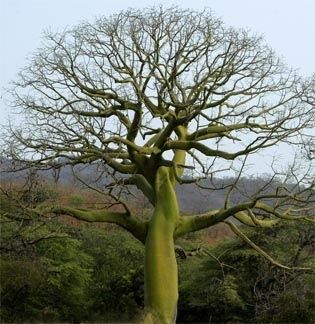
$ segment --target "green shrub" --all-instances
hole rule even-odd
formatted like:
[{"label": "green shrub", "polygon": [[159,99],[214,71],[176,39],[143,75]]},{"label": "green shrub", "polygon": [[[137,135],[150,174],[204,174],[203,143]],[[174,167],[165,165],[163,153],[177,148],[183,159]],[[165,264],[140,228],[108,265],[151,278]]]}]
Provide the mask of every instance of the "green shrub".
[{"label": "green shrub", "polygon": [[[243,242],[237,239],[230,239],[213,246],[208,247],[210,254],[220,260],[220,264],[212,257],[197,257],[193,260],[188,259],[180,262],[180,295],[178,311],[178,321],[185,323],[211,322],[220,323],[313,323],[315,318],[315,278],[314,273],[281,269],[272,265]],[[313,260],[314,228],[310,223],[298,221],[285,224],[269,229],[247,230],[247,234],[253,241],[266,250],[277,260],[289,266],[312,266]]]},{"label": "green shrub", "polygon": [[93,266],[93,262],[92,258],[82,251],[79,240],[67,239],[63,238],[40,241],[34,248],[32,259],[27,259],[27,255],[22,259],[17,255],[10,258],[3,258],[1,261],[1,276],[2,312],[1,316],[2,320],[10,322],[27,321],[42,321],[46,322],[57,321],[78,321],[84,318],[88,318],[88,310],[90,303],[90,298],[88,289],[91,283],[91,277]]}]

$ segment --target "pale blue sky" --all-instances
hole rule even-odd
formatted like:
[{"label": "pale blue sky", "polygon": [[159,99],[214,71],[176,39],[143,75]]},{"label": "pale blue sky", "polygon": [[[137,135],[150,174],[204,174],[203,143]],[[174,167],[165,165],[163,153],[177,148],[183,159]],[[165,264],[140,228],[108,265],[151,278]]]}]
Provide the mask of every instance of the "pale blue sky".
[{"label": "pale blue sky", "polygon": [[184,8],[202,9],[206,7],[211,8],[217,16],[221,17],[226,24],[236,27],[250,28],[254,33],[263,34],[266,40],[287,63],[294,68],[299,68],[302,75],[309,76],[315,72],[315,21],[314,17],[315,7],[315,0],[207,0],[184,0],[180,1],[166,0],[155,1],[149,0],[53,0],[0,0],[0,92],[1,96],[0,103],[0,126],[8,122],[9,109],[4,100],[4,89],[26,63],[26,58],[40,46],[41,33],[44,29],[61,30],[67,26],[71,26],[84,20],[91,20],[100,15],[108,15],[130,7],[146,7],[161,4],[166,6],[177,5]]},{"label": "pale blue sky", "polygon": [[[299,68],[302,74],[309,75],[315,71],[315,21],[314,17],[315,7],[315,0],[260,0],[256,1],[250,0],[184,0],[180,1],[164,0],[157,1],[143,0],[118,0],[112,1],[100,0],[0,0],[0,25],[1,35],[0,44],[1,48],[0,55],[0,92],[2,97],[5,88],[11,80],[15,78],[18,72],[25,64],[27,56],[39,47],[41,34],[44,29],[50,28],[54,30],[59,30],[77,23],[83,20],[93,20],[95,16],[111,14],[129,7],[147,7],[154,4],[177,5],[181,7],[200,9],[207,7],[212,8],[216,15],[222,17],[226,24],[238,27],[246,27],[259,34],[264,34],[266,40],[289,65],[295,68]],[[0,107],[0,124],[5,123],[9,109],[1,98]]]}]

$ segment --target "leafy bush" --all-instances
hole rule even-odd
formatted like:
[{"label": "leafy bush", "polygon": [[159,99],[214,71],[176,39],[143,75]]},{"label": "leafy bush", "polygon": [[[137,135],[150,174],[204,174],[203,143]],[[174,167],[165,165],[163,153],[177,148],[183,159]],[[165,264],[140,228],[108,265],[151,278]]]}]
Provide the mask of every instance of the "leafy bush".
[{"label": "leafy bush", "polygon": [[129,321],[139,314],[143,305],[143,267],[144,251],[143,246],[126,232],[112,230],[110,234],[103,230],[93,229],[81,230],[81,237],[84,251],[93,257],[95,264],[93,274],[93,282],[90,287],[90,292],[93,297],[93,301],[90,312],[90,320],[115,321]]},{"label": "leafy bush", "polygon": [[88,291],[91,281],[91,275],[93,267],[93,262],[92,258],[82,251],[79,241],[66,238],[41,241],[34,247],[32,260],[30,256],[21,258],[19,255],[1,258],[1,284],[2,306],[1,319],[7,321],[59,321],[77,321],[83,318],[87,318],[87,312],[90,301]]},{"label": "leafy bush", "polygon": [[[210,257],[200,257],[193,260],[187,259],[180,263],[180,297],[178,321],[185,323],[200,322],[229,323],[313,323],[315,318],[315,295],[314,291],[315,281],[314,273],[281,269],[272,265],[252,249],[237,239],[230,239],[208,248]],[[314,228],[311,224],[299,221],[269,229],[260,229],[259,231],[247,230],[247,235],[260,246],[269,251],[274,258],[289,266],[311,266],[314,246]]]}]

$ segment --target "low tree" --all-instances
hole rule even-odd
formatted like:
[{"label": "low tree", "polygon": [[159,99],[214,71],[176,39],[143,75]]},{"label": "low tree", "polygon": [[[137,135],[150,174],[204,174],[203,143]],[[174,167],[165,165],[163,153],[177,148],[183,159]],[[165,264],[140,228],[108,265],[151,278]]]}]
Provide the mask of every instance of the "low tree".
[{"label": "low tree", "polygon": [[[20,127],[11,128],[5,136],[6,146],[5,152],[14,159],[30,163],[39,168],[59,168],[64,165],[91,164],[103,165],[114,181],[106,186],[116,203],[120,203],[123,209],[80,209],[64,206],[52,208],[51,213],[69,215],[88,222],[105,222],[117,224],[131,233],[145,245],[145,293],[146,321],[169,323],[175,320],[178,295],[177,267],[174,241],[187,233],[200,230],[221,222],[227,222],[235,232],[246,240],[261,253],[268,256],[242,234],[228,218],[232,217],[250,226],[271,226],[282,220],[306,217],[309,212],[306,205],[313,193],[313,181],[310,167],[301,177],[294,168],[281,178],[281,186],[273,184],[273,177],[282,175],[275,171],[275,175],[253,194],[242,193],[243,201],[235,203],[232,193],[240,189],[238,184],[253,154],[260,158],[269,149],[281,143],[292,146],[308,142],[309,130],[314,124],[314,80],[305,80],[283,64],[261,38],[244,31],[226,27],[208,11],[198,12],[176,8],[155,7],[143,10],[130,9],[107,18],[99,18],[93,24],[84,23],[60,33],[47,32],[41,47],[21,73],[13,89],[16,107],[24,112],[26,117]],[[237,176],[229,184],[225,184],[226,198],[221,208],[196,215],[185,216],[181,214],[175,189],[177,184],[192,182],[204,187],[203,176],[210,179],[223,170],[234,170]],[[142,220],[133,213],[119,194],[118,186],[137,186],[154,208],[150,220]],[[209,189],[218,189],[218,182],[207,181]],[[184,170],[192,170],[191,174],[184,175]]]}]

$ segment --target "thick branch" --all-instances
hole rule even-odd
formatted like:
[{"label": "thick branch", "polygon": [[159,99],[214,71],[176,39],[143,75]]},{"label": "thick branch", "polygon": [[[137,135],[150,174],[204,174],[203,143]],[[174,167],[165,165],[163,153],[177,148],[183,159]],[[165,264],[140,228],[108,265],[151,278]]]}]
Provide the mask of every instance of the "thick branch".
[{"label": "thick branch", "polygon": [[245,225],[249,226],[253,226],[253,227],[257,226],[262,227],[272,227],[280,222],[280,219],[266,219],[262,220],[257,218],[252,212],[250,209],[246,212],[242,211],[234,214],[233,216],[240,222]]},{"label": "thick branch", "polygon": [[200,230],[209,227],[218,223],[224,220],[227,216],[222,217],[219,210],[214,210],[210,212],[203,214],[191,216],[183,216],[181,217],[178,225],[175,231],[174,238],[178,238],[188,233]]},{"label": "thick branch", "polygon": [[152,186],[151,185],[145,178],[144,176],[140,175],[134,175],[132,178],[132,179],[139,190],[143,191],[142,192],[148,199],[153,206],[155,205],[155,193]]},{"label": "thick branch", "polygon": [[250,202],[241,203],[226,209],[219,209],[215,210],[202,214],[183,217],[176,231],[176,238],[190,232],[201,230],[216,224],[223,221],[232,216],[246,225],[264,227],[270,227],[276,225],[279,221],[279,219],[272,219],[262,220],[255,218],[251,218],[249,214],[244,213],[259,204],[255,201],[248,201]]},{"label": "thick branch", "polygon": [[187,140],[193,140],[198,141],[215,137],[219,137],[223,135],[227,136],[231,131],[245,129],[267,129],[269,128],[265,125],[261,125],[252,123],[238,123],[240,124],[228,125],[210,125],[207,127],[202,128],[192,133],[187,136]]},{"label": "thick branch", "polygon": [[56,207],[52,209],[53,213],[61,215],[68,215],[83,221],[90,222],[99,222],[112,223],[120,226],[128,231],[141,242],[145,244],[145,240],[147,231],[147,226],[145,222],[141,222],[129,214],[110,211],[98,210],[93,210],[77,209],[69,207]]}]

